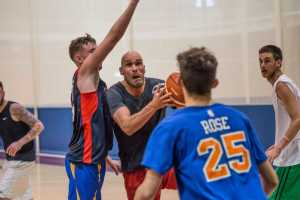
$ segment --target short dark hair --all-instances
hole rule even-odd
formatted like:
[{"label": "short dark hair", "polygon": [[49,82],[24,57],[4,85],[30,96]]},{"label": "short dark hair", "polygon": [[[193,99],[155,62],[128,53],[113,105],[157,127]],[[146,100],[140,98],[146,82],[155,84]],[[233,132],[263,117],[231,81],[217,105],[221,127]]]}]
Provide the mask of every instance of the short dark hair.
[{"label": "short dark hair", "polygon": [[273,56],[275,60],[283,60],[282,50],[278,47],[274,45],[268,45],[261,47],[259,50],[259,54],[266,53],[272,53]]},{"label": "short dark hair", "polygon": [[74,57],[75,53],[76,53],[82,49],[83,45],[85,45],[89,43],[89,42],[92,43],[96,43],[96,40],[92,37],[91,36],[91,35],[86,33],[85,36],[82,36],[75,39],[71,41],[71,42],[69,46],[69,55],[72,61],[73,60],[75,63]]},{"label": "short dark hair", "polygon": [[216,78],[216,71],[218,63],[216,57],[209,51],[204,47],[199,48],[197,47],[193,47],[188,50],[178,54],[177,59],[179,66],[182,80],[185,87],[187,91],[190,95],[205,95],[210,94],[213,82]]},{"label": "short dark hair", "polygon": [[3,86],[3,84],[1,80],[0,82],[0,86],[3,90],[4,89]]}]

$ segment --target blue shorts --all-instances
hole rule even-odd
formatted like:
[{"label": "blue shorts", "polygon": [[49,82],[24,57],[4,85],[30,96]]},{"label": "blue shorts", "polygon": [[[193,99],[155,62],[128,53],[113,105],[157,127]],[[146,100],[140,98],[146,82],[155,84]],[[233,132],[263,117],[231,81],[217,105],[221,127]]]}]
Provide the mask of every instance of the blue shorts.
[{"label": "blue shorts", "polygon": [[73,163],[65,159],[65,166],[66,170],[69,180],[69,187],[68,200],[101,200],[101,188],[104,180],[106,168],[105,163],[105,158],[97,165],[93,164]]}]

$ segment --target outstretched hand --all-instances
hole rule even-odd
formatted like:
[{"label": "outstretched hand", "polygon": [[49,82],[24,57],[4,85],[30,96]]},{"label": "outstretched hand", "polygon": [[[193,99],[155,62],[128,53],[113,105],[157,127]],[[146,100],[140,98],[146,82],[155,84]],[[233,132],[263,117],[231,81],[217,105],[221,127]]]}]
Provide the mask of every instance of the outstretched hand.
[{"label": "outstretched hand", "polygon": [[139,1],[140,0],[130,0],[130,3],[137,4]]}]

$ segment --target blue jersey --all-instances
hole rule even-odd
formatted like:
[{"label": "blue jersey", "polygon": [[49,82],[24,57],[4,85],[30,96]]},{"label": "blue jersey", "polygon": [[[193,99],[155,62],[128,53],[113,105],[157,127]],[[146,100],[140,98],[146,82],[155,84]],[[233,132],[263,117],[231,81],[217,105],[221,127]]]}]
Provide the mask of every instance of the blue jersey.
[{"label": "blue jersey", "polygon": [[235,200],[239,199],[248,200],[261,200],[267,198],[262,188],[259,176],[258,166],[267,159],[255,132],[246,116],[230,107],[220,104],[203,107],[187,107],[176,111],[160,123],[153,132],[147,145],[142,164],[146,167],[158,173],[163,174],[173,166],[175,167],[177,182],[181,199],[188,200]]}]

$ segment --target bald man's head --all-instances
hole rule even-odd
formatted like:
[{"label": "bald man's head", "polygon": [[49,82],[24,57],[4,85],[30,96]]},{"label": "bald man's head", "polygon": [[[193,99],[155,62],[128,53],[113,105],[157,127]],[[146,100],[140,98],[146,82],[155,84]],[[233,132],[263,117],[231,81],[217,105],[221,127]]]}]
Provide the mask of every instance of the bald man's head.
[{"label": "bald man's head", "polygon": [[135,51],[129,51],[127,52],[122,56],[121,61],[121,66],[122,68],[125,64],[125,61],[131,60],[131,58],[135,58],[143,61],[142,57],[139,52]]},{"label": "bald man's head", "polygon": [[129,51],[123,55],[121,61],[120,74],[123,75],[124,79],[128,85],[134,88],[139,88],[143,86],[144,84],[144,80],[145,68],[142,57],[138,52],[134,51]]}]

